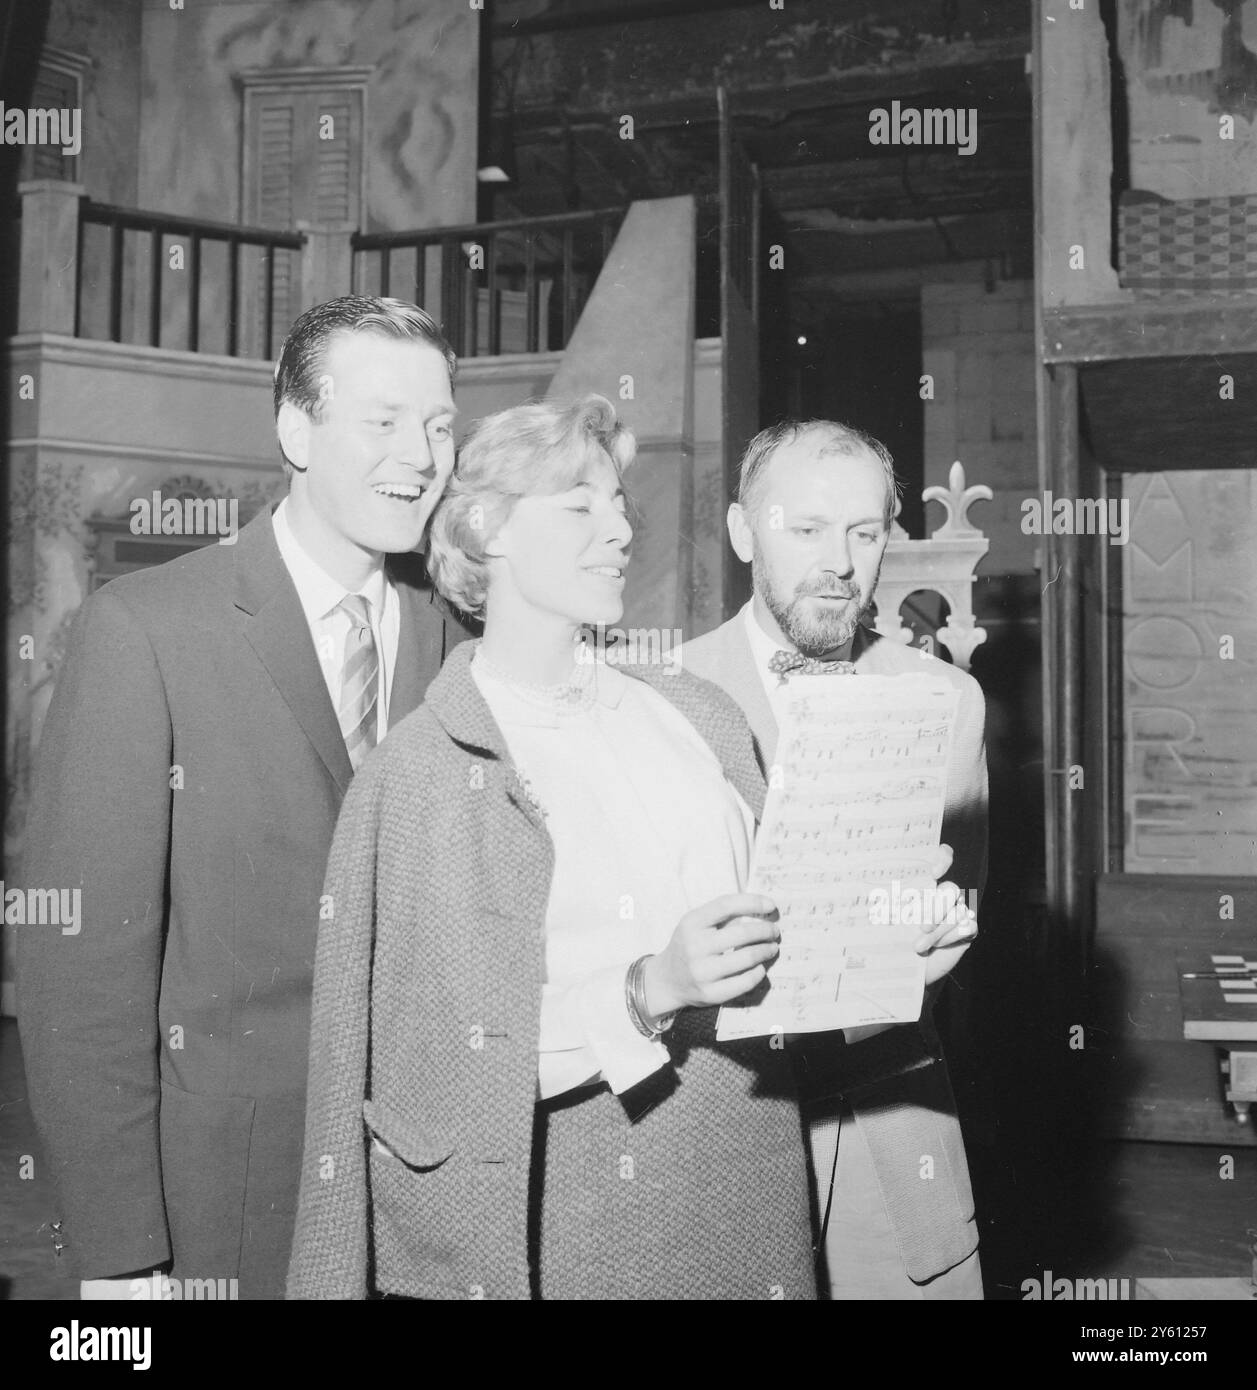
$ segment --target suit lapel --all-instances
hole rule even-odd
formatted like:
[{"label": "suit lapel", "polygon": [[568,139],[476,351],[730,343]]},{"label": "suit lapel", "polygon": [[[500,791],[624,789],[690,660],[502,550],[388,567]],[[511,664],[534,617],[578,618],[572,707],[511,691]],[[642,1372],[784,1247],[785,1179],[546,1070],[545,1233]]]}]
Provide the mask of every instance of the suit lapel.
[{"label": "suit lapel", "polygon": [[[743,710],[755,736],[757,750],[766,773],[775,756],[779,737],[779,728],[757,667],[745,629],[745,619],[740,612],[717,631],[718,647],[713,654],[718,670],[712,672],[712,678],[735,698]],[[885,661],[883,656],[889,640],[861,626],[856,629],[850,657],[862,674],[898,674],[900,667]]]},{"label": "suit lapel", "polygon": [[920,650],[879,633],[875,630],[862,626],[857,629],[850,657],[860,674],[897,676],[914,669],[928,671],[928,664],[920,660]]},{"label": "suit lapel", "polygon": [[352,779],[352,768],[300,601],[274,538],[271,508],[266,508],[241,531],[235,553],[234,602],[248,616],[244,634],[290,710],[343,795]]},{"label": "suit lapel", "polygon": [[745,619],[739,613],[724,626],[721,659],[723,669],[719,683],[731,694],[742,708],[754,734],[757,750],[765,772],[775,756],[779,730],[744,628]]}]

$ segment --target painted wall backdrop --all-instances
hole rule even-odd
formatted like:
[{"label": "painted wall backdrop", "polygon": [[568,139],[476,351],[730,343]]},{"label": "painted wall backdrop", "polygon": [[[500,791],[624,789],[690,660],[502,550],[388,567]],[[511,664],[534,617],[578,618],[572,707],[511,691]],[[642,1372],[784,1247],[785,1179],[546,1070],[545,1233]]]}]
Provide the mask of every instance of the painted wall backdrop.
[{"label": "painted wall backdrop", "polygon": [[404,229],[470,221],[474,218],[477,138],[478,14],[462,3],[404,5],[392,0],[309,0],[301,4],[195,1],[174,12],[164,0],[144,3],[140,79],[141,150],[138,195],[142,206],[223,220],[236,220],[241,212],[241,95],[235,80],[239,73],[258,68],[369,66],[366,142],[366,229]]}]

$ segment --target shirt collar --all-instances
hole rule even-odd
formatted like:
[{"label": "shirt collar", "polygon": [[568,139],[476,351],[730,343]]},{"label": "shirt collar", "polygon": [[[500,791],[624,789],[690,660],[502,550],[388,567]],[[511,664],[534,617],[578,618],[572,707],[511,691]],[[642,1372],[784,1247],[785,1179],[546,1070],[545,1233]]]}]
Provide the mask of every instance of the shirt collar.
[{"label": "shirt collar", "polygon": [[[287,516],[287,497],[276,509],[273,515],[273,526],[278,547],[295,585],[307,622],[313,623],[330,616],[350,591],[329,575],[301,545],[294,534]],[[369,602],[378,619],[382,616],[387,592],[387,582],[382,565],[377,567],[359,591]]]},{"label": "shirt collar", "polygon": [[766,633],[754,614],[754,601],[752,597],[744,606],[741,612],[755,664],[763,676],[770,676],[769,663],[776,652],[783,650],[794,651],[793,644]]}]

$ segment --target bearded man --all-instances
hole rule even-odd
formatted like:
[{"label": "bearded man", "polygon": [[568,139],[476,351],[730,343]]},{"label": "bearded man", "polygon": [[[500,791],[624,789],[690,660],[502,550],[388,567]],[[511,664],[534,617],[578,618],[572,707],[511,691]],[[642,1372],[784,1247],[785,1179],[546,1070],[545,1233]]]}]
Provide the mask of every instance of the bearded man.
[{"label": "bearded man", "polygon": [[[880,635],[862,623],[871,607],[895,509],[897,486],[890,454],[878,440],[832,421],[790,421],[765,429],[750,443],[741,465],[738,501],[729,507],[728,528],[736,555],[752,566],[753,596],[725,625],[681,648],[684,667],[720,686],[741,705],[753,730],[765,772],[774,760],[789,675],[836,662],[851,663],[856,675],[930,674],[951,682],[960,693],[941,840],[953,853],[950,877],[967,894],[984,886],[987,856],[987,791],[983,694],[974,678],[918,649]],[[849,1029],[793,1040],[811,1151],[819,1241],[818,1283],[833,1299],[981,1299],[982,1290],[973,1199],[955,1102],[930,1011],[935,990],[931,987],[919,1023]],[[944,947],[957,961],[970,940]]]}]

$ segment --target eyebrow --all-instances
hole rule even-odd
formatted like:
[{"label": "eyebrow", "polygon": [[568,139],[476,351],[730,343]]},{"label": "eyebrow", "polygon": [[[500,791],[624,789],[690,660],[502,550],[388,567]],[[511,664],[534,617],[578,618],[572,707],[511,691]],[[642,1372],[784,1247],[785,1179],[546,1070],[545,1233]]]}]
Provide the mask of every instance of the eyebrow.
[{"label": "eyebrow", "polygon": [[[365,408],[369,410],[376,410],[397,413],[406,409],[405,404],[386,400],[378,397],[367,402]],[[425,422],[444,416],[455,417],[459,411],[457,405],[452,404],[447,407],[440,406],[430,410],[424,415]]]},{"label": "eyebrow", "polygon": [[[575,490],[583,488],[592,490],[593,486],[588,480],[582,480],[574,484],[570,490]],[[628,496],[620,485],[612,495],[614,499]]]}]

